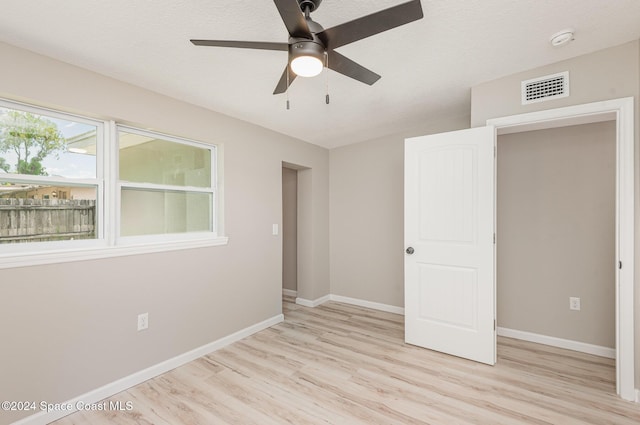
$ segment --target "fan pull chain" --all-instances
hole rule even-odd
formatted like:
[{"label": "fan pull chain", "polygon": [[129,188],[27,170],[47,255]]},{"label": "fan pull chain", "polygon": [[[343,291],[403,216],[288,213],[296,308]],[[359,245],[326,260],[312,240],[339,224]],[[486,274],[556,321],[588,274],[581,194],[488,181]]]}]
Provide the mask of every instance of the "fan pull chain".
[{"label": "fan pull chain", "polygon": [[330,102],[329,89],[329,79],[328,54],[329,53],[325,52],[325,59],[326,87],[326,102],[327,106]]},{"label": "fan pull chain", "polygon": [[288,110],[290,109],[289,92],[289,87],[290,83],[289,78],[289,66],[288,64],[286,70],[286,74],[287,86],[285,91],[286,93],[286,109]]}]

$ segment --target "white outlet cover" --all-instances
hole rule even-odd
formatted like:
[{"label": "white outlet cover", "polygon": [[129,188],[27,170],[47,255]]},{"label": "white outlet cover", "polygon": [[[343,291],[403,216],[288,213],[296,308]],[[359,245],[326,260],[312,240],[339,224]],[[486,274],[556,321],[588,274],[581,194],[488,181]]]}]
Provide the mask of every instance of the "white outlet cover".
[{"label": "white outlet cover", "polygon": [[148,313],[143,313],[138,315],[137,328],[138,332],[144,330],[148,328]]},{"label": "white outlet cover", "polygon": [[575,310],[579,311],[581,309],[581,305],[580,298],[578,297],[570,297],[570,302],[569,306],[571,310]]}]

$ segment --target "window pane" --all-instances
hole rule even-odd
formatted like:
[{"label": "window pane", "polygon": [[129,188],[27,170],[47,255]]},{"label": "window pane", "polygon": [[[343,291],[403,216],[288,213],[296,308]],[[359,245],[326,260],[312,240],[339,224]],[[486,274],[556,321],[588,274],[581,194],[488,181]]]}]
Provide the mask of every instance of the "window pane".
[{"label": "window pane", "polygon": [[69,178],[96,178],[96,141],[97,127],[93,125],[0,107],[0,175],[4,173],[34,175],[57,176]]},{"label": "window pane", "polygon": [[119,131],[119,170],[120,180],[141,183],[148,183],[180,186],[211,187],[211,150],[137,134]]},{"label": "window pane", "polygon": [[0,243],[12,243],[88,239],[96,239],[96,187],[79,187],[9,183],[0,181]]},{"label": "window pane", "polygon": [[121,236],[127,236],[159,234],[212,231],[211,222],[212,194],[205,193],[148,190],[122,188],[121,215]]}]

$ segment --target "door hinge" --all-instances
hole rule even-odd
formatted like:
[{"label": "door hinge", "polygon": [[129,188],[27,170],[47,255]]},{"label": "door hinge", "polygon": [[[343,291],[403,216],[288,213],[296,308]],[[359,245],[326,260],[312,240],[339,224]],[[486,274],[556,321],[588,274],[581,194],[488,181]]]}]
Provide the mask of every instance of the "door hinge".
[{"label": "door hinge", "polygon": [[496,321],[494,318],[494,331],[496,331]]},{"label": "door hinge", "polygon": [[619,269],[622,269],[622,263],[623,262],[619,261]]},{"label": "door hinge", "polygon": [[496,244],[496,235],[497,234],[493,233],[493,244]]}]

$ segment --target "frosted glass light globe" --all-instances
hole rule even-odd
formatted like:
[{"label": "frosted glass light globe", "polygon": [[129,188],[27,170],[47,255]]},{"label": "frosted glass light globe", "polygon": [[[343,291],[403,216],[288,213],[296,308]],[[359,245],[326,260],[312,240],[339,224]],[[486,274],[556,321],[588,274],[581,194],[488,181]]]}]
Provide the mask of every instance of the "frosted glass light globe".
[{"label": "frosted glass light globe", "polygon": [[323,64],[321,60],[315,57],[311,56],[298,56],[292,60],[291,65],[292,70],[297,76],[304,77],[312,77],[316,76],[322,72],[323,68]]}]

